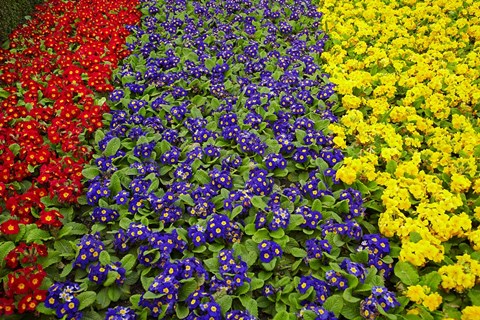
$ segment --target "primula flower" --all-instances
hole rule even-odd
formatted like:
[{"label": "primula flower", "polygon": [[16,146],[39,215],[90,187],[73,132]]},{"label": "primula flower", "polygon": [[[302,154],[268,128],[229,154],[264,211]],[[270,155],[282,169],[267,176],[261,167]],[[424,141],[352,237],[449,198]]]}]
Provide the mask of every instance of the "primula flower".
[{"label": "primula flower", "polygon": [[12,235],[17,234],[20,230],[19,226],[19,222],[18,220],[10,219],[5,222],[3,222],[0,226],[0,230],[3,234],[8,235]]},{"label": "primula flower", "polygon": [[106,313],[106,320],[136,320],[137,318],[137,314],[136,316],[135,311],[127,307],[118,306],[114,308],[109,308]]},{"label": "primula flower", "polygon": [[272,241],[265,240],[258,244],[258,248],[260,252],[260,261],[264,263],[268,263],[274,259],[276,257],[282,257],[283,253],[283,252],[280,246],[276,242]]}]

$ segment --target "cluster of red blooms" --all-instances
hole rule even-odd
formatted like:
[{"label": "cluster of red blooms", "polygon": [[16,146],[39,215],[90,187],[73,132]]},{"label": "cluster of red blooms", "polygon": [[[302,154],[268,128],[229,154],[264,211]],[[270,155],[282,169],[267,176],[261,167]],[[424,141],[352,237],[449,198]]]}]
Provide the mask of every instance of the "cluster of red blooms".
[{"label": "cluster of red blooms", "polygon": [[[121,60],[130,54],[123,44],[129,33],[124,26],[137,24],[141,15],[136,8],[138,1],[124,0],[50,0],[36,7],[37,12],[29,22],[11,33],[9,50],[0,49],[0,222],[0,245],[2,235],[14,235],[20,232],[20,225],[36,223],[38,227],[60,227],[62,215],[56,210],[51,210],[41,202],[42,197],[49,197],[67,206],[75,205],[83,191],[81,180],[83,165],[91,159],[92,148],[89,144],[95,130],[102,126],[102,115],[109,111],[106,103],[97,103],[95,98],[107,95],[114,88],[110,83],[113,71]],[[9,283],[4,285],[5,289],[0,291],[0,314],[10,312],[7,306],[14,299],[19,312],[30,310],[37,298],[34,292],[29,293],[30,301],[16,300],[12,296],[23,292],[19,287],[21,281],[29,281],[34,274],[44,274],[40,267],[32,266],[36,271],[20,269],[8,275]]]},{"label": "cluster of red blooms", "polygon": [[[34,311],[39,302],[44,301],[47,293],[46,289],[41,291],[40,286],[46,274],[41,265],[36,263],[39,256],[42,257],[47,256],[47,248],[43,245],[34,244],[28,245],[24,243],[20,243],[17,247],[10,251],[5,258],[7,267],[11,268],[13,271],[8,274],[8,280],[4,285],[5,294],[0,299],[0,315],[8,315],[14,313],[16,308],[20,314],[28,311]],[[19,301],[15,307],[15,297]]]}]

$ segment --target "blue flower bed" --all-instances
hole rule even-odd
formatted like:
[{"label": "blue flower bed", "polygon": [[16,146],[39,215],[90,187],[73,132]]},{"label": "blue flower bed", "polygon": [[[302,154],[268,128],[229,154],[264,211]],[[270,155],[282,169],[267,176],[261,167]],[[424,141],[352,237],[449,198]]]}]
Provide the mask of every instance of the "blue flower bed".
[{"label": "blue flower bed", "polygon": [[[89,182],[85,202],[92,207],[85,220],[91,220],[91,233],[77,242],[75,260],[66,266],[57,280],[71,279],[80,285],[58,283],[50,288],[46,306],[71,320],[88,312],[90,317],[105,315],[107,319],[145,319],[149,317],[164,319],[299,319],[374,318],[401,305],[385,286],[392,269],[389,244],[369,222],[360,190],[344,187],[334,176],[344,155],[334,147],[328,126],[342,110],[338,107],[333,85],[322,71],[321,57],[328,36],[319,29],[321,15],[310,1],[159,1],[142,1],[142,26],[132,26],[128,45],[132,52],[117,72],[117,86],[110,96],[111,113],[105,116],[109,128],[96,132],[97,152],[94,162],[82,172]],[[68,287],[81,291],[84,299],[67,310],[68,296],[60,297],[58,291]]]}]

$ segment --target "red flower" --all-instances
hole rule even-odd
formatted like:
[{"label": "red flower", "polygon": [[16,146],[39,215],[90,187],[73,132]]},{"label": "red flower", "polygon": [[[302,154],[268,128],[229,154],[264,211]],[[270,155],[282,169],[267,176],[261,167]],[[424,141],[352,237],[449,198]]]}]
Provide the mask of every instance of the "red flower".
[{"label": "red flower", "polygon": [[9,278],[10,290],[15,294],[24,294],[28,292],[30,288],[30,286],[28,280],[23,276],[19,276],[17,279],[14,274],[9,274],[8,277]]},{"label": "red flower", "polygon": [[20,230],[19,226],[19,222],[18,220],[10,219],[0,225],[0,231],[5,234],[9,235],[18,234],[19,230]]},{"label": "red flower", "polygon": [[[19,313],[21,314],[26,312],[27,311],[34,311],[38,303],[35,299],[34,301],[33,295],[29,294],[30,295],[25,295],[19,302],[17,308]],[[33,306],[33,310],[32,308]]]},{"label": "red flower", "polygon": [[41,284],[44,278],[44,275],[41,273],[37,273],[35,274],[30,276],[29,280],[30,284],[30,288],[33,290],[39,289],[38,288]]},{"label": "red flower", "polygon": [[0,181],[0,197],[4,197],[6,193],[6,187],[4,183]]},{"label": "red flower", "polygon": [[33,247],[35,248],[38,255],[43,257],[47,256],[48,252],[48,251],[46,246],[42,244],[37,244],[33,243],[32,246]]},{"label": "red flower", "polygon": [[[102,115],[108,111],[108,105],[96,105],[96,93],[111,90],[110,79],[119,62],[130,52],[124,48],[125,39],[130,33],[124,26],[138,23],[141,15],[135,8],[139,1],[123,0],[116,1],[98,0],[92,8],[90,0],[75,1],[48,1],[40,6],[29,21],[10,35],[10,45],[11,51],[0,49],[0,88],[10,95],[0,100],[0,200],[4,200],[3,221],[10,219],[0,225],[0,234],[18,234],[21,224],[35,223],[40,227],[44,225],[60,228],[62,215],[57,211],[47,209],[40,199],[47,196],[68,205],[76,204],[82,192],[82,169],[91,159],[91,148],[88,144],[95,130],[102,126]],[[36,263],[37,256],[46,256],[48,252],[46,246],[34,244],[28,245],[22,243],[6,255],[6,266],[13,269],[23,267],[13,271],[7,276],[8,282],[0,286],[0,296],[7,296],[14,299],[0,299],[0,315],[14,313],[16,300],[18,313],[33,311],[39,302],[44,300],[46,293],[38,289],[46,275],[40,265],[24,267]],[[31,185],[25,191],[24,185]]]},{"label": "red flower", "polygon": [[46,298],[47,294],[47,290],[35,290],[33,295],[34,299],[40,302],[44,301]]},{"label": "red flower", "polygon": [[14,269],[18,266],[18,255],[16,251],[17,250],[13,250],[9,252],[5,258],[6,262],[6,264],[9,268]]},{"label": "red flower", "polygon": [[14,313],[15,306],[14,305],[14,300],[12,299],[4,298],[0,298],[0,315],[10,315]]},{"label": "red flower", "polygon": [[56,210],[52,210],[50,211],[42,211],[40,215],[40,222],[45,225],[51,225],[55,227],[60,227],[62,223],[58,220],[64,217],[61,213]]}]

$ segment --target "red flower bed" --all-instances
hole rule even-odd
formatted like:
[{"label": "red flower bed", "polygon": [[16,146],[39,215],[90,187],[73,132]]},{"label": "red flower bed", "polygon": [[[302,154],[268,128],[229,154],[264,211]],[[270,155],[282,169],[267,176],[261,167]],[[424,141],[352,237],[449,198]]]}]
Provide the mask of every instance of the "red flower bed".
[{"label": "red flower bed", "polygon": [[[44,292],[38,289],[46,274],[30,255],[46,255],[46,249],[22,244],[15,247],[5,245],[8,239],[18,243],[22,239],[21,228],[28,224],[35,224],[40,228],[48,231],[59,228],[63,217],[60,212],[44,205],[40,199],[47,197],[62,205],[68,206],[75,205],[82,192],[81,173],[83,166],[91,157],[90,142],[94,131],[102,126],[102,114],[108,111],[107,105],[97,99],[114,88],[110,83],[111,76],[119,61],[129,54],[124,45],[128,32],[124,25],[136,24],[141,16],[135,8],[139,2],[127,0],[89,0],[67,1],[54,0],[37,7],[37,12],[29,22],[12,33],[10,39],[10,50],[0,50],[0,244],[10,250],[0,263],[1,269],[9,268],[8,283],[4,283],[0,292],[0,315],[18,312],[33,311],[38,303],[44,299]],[[5,270],[0,276],[5,276]]]}]

